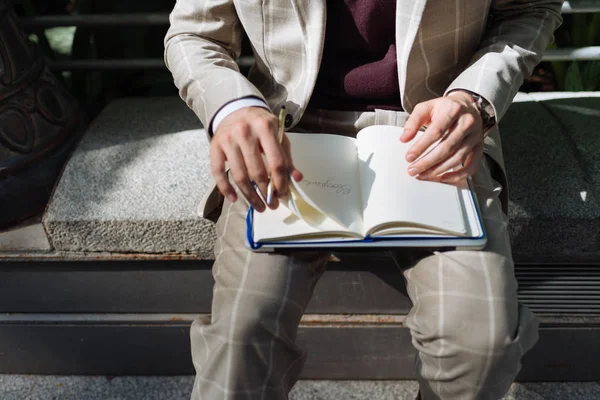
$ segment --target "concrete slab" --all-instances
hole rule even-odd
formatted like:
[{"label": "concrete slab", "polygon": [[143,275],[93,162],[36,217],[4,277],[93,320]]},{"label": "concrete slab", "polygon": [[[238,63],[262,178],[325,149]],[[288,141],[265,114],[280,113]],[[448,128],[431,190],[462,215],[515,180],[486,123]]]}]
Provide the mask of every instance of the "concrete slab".
[{"label": "concrete slab", "polygon": [[[214,224],[197,216],[198,206],[212,179],[209,172],[208,143],[197,119],[177,97],[122,99],[110,104],[91,126],[69,163],[48,209],[44,221],[52,243],[59,252],[196,253],[201,258],[212,259]],[[553,257],[558,258],[598,259],[600,255],[600,200],[598,196],[600,176],[600,137],[595,131],[599,119],[600,93],[558,93],[528,94],[520,93],[500,124],[510,189],[510,230],[514,253],[517,258]]]},{"label": "concrete slab", "polygon": [[[509,184],[510,206],[509,210],[511,239],[515,256],[533,257],[538,256],[568,258],[599,258],[600,254],[598,235],[600,231],[600,207],[597,196],[599,171],[588,166],[596,157],[600,160],[600,148],[597,135],[591,133],[597,122],[591,110],[599,102],[597,97],[574,98],[566,93],[555,94],[561,100],[552,100],[552,94],[540,95],[519,94],[500,125]],[[585,157],[580,147],[589,150]],[[572,109],[576,103],[579,111],[575,113]],[[584,114],[581,109],[587,110]]]},{"label": "concrete slab", "polygon": [[[151,400],[188,400],[192,389],[193,376],[133,377],[68,376],[40,376],[0,375],[0,397],[4,400],[36,400],[59,399],[82,400],[136,400],[140,399]],[[418,388],[416,381],[320,381],[302,380],[297,383],[290,395],[290,400],[414,400]],[[514,383],[503,400],[558,400],[569,399],[592,400],[600,398],[600,382],[584,382],[580,383]]]},{"label": "concrete slab", "polygon": [[[587,194],[585,201],[590,201],[598,206],[600,191],[600,92],[590,93],[585,92],[584,94],[573,93],[573,97],[555,96],[535,96],[562,124],[564,131],[571,143],[574,154],[584,172],[584,176],[587,186],[586,190]],[[598,212],[596,216],[600,215],[600,210],[596,208]],[[582,200],[586,197],[582,193]]]},{"label": "concrete slab", "polygon": [[211,258],[215,233],[213,224],[197,216],[198,206],[211,181],[208,160],[208,142],[197,118],[179,98],[161,97],[157,98],[131,98],[118,100],[109,105],[91,125],[69,162],[44,217],[44,222],[54,247],[59,251],[76,252],[195,253],[201,258]]},{"label": "concrete slab", "polygon": [[575,399],[590,400],[600,398],[600,382],[561,383],[559,382],[537,382],[533,383],[517,383],[512,385],[511,388],[503,400],[556,400]]},{"label": "concrete slab", "polygon": [[25,252],[50,251],[51,247],[40,218],[35,218],[26,221],[17,226],[0,232],[0,252]]}]

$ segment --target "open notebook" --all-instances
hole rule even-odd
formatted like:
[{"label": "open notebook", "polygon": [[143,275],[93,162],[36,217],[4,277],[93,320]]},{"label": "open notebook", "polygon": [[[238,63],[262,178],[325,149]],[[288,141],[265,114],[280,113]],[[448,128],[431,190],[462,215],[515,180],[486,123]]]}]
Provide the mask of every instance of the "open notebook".
[{"label": "open notebook", "polygon": [[250,248],[266,250],[278,248],[311,247],[441,247],[478,249],[484,247],[486,240],[476,201],[466,180],[458,186],[419,180],[408,175],[405,154],[413,143],[402,143],[399,139],[402,132],[401,127],[377,125],[364,128],[355,138],[326,134],[308,134],[288,133],[295,165],[304,175],[303,182],[292,182],[291,193],[278,209],[257,213],[250,208],[247,219],[247,241]]}]

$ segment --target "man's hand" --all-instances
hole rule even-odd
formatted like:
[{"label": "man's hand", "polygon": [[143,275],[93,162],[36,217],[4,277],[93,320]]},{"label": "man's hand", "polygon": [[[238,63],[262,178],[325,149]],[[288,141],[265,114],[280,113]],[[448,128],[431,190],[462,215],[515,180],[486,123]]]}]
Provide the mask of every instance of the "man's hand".
[{"label": "man's hand", "polygon": [[[404,126],[404,132],[400,140],[404,142],[409,142],[414,138],[421,126],[427,126],[426,130],[408,152],[405,159],[410,163],[408,170],[409,174],[423,180],[440,181],[447,183],[456,183],[475,173],[479,166],[483,153],[484,135],[482,131],[482,120],[479,110],[468,93],[461,91],[454,91],[446,96],[421,103],[416,106]],[[443,139],[434,148],[421,158],[419,158],[429,147],[439,139]]]},{"label": "man's hand", "polygon": [[[225,161],[229,162],[230,172],[233,180],[248,201],[259,212],[265,211],[265,205],[256,192],[251,182],[253,180],[258,186],[261,193],[266,197],[269,175],[269,171],[277,196],[273,196],[270,207],[276,209],[279,203],[277,198],[287,195],[290,174],[297,181],[302,180],[302,175],[292,164],[289,140],[284,136],[281,146],[277,140],[278,120],[270,111],[259,107],[247,107],[236,111],[226,117],[219,125],[213,137],[210,150],[211,172],[221,193],[231,202],[235,202],[237,198],[236,192],[230,183],[226,172]],[[262,153],[266,156],[267,166],[263,160]]]}]

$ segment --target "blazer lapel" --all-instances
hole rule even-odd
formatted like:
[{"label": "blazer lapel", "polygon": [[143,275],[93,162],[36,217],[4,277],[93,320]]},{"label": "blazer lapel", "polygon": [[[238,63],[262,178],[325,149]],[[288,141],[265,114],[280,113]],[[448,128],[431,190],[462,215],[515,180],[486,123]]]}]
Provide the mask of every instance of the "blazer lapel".
[{"label": "blazer lapel", "polygon": [[405,93],[407,78],[407,70],[409,57],[414,44],[417,33],[419,29],[427,0],[415,0],[411,1],[403,0],[397,0],[396,11],[396,38],[397,64],[402,107],[408,112],[412,111],[412,105],[407,102],[405,98]]}]

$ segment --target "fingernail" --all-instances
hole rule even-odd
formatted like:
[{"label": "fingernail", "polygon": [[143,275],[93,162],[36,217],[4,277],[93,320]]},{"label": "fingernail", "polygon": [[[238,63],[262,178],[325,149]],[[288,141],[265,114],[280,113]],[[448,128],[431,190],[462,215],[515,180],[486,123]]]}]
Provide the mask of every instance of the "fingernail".
[{"label": "fingernail", "polygon": [[228,194],[227,197],[228,201],[232,203],[236,201],[237,199],[236,195],[232,193]]},{"label": "fingernail", "polygon": [[273,191],[268,191],[266,199],[267,204],[271,204],[273,196]]},{"label": "fingernail", "polygon": [[413,153],[408,153],[406,156],[406,160],[409,162],[413,162],[416,158],[415,154]]},{"label": "fingernail", "polygon": [[417,174],[417,170],[416,169],[411,167],[411,168],[408,169],[408,171],[409,175],[413,176]]}]

